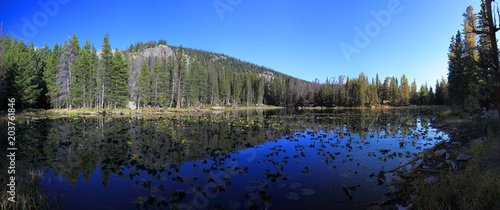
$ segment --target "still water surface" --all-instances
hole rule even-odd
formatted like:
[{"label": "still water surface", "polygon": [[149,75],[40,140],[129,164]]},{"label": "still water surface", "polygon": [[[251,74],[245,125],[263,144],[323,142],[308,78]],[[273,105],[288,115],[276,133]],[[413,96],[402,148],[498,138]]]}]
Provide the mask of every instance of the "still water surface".
[{"label": "still water surface", "polygon": [[23,123],[18,130],[18,142],[23,162],[44,173],[44,190],[53,195],[58,194],[64,209],[152,209],[169,209],[175,207],[181,209],[210,209],[217,207],[228,209],[256,208],[261,209],[329,209],[364,208],[366,204],[383,199],[391,175],[381,176],[380,171],[388,170],[413,157],[420,151],[448,138],[447,134],[437,131],[430,126],[433,119],[432,110],[416,109],[300,111],[288,110],[253,110],[185,115],[134,116],[120,117],[75,117],[36,120]]}]

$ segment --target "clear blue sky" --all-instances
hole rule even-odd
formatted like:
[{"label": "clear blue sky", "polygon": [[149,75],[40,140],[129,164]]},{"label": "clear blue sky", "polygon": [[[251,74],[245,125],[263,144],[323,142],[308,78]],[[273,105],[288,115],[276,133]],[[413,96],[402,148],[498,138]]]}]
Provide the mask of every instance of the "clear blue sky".
[{"label": "clear blue sky", "polygon": [[[437,79],[447,75],[447,55],[451,37],[456,34],[457,30],[462,30],[463,14],[467,6],[472,4],[478,13],[480,1],[452,0],[385,0],[369,1],[351,0],[347,1],[319,0],[300,1],[292,0],[217,0],[195,1],[191,0],[111,1],[42,0],[38,1],[16,0],[3,0],[0,4],[0,19],[4,24],[4,36],[7,31],[24,39],[27,44],[32,39],[36,47],[48,44],[51,49],[56,42],[61,43],[71,35],[76,34],[82,46],[87,38],[96,44],[97,49],[101,47],[104,34],[109,33],[112,48],[125,49],[133,42],[166,39],[169,45],[182,45],[186,47],[221,53],[273,69],[295,77],[311,81],[317,78],[323,82],[328,77],[343,75],[357,77],[362,71],[371,78],[379,73],[381,80],[387,76],[401,77],[404,73],[410,79],[416,78],[418,84],[426,82],[433,86]],[[382,14],[386,11],[392,16],[388,21],[377,22],[371,11]],[[351,46],[356,48],[348,61],[340,46]],[[354,43],[357,36],[356,27],[370,39]]]}]

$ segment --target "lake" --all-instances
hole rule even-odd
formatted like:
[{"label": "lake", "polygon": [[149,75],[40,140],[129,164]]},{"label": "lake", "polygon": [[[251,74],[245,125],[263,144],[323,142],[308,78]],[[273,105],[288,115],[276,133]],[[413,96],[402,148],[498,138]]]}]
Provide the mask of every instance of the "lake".
[{"label": "lake", "polygon": [[235,209],[253,208],[258,209],[362,209],[369,203],[384,199],[392,175],[379,172],[391,169],[415,156],[418,152],[448,138],[447,134],[432,128],[434,108],[398,108],[394,109],[297,110],[288,109],[228,111],[219,113],[146,115],[139,116],[65,117],[25,121],[17,127],[17,140],[20,162],[43,173],[43,190],[60,199],[63,209],[167,209],[175,207],[179,209],[210,209],[214,208]]}]

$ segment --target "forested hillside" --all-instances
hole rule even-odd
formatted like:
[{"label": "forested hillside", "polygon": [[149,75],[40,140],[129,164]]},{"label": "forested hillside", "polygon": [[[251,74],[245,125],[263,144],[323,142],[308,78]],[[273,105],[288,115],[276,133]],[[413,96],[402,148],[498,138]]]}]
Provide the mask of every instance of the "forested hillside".
[{"label": "forested hillside", "polygon": [[[328,78],[322,83],[304,81],[267,68],[246,62],[221,54],[174,46],[167,46],[166,40],[132,43],[128,49],[121,51],[112,49],[109,43],[110,36],[105,34],[101,50],[97,51],[93,43],[86,39],[82,47],[76,34],[61,44],[55,44],[51,49],[47,46],[40,48],[34,46],[32,42],[28,45],[7,33],[0,41],[0,86],[0,97],[4,102],[8,98],[16,98],[16,107],[21,108],[84,108],[101,109],[124,108],[129,101],[134,101],[142,107],[172,108],[201,107],[209,105],[238,106],[274,105],[279,106],[366,106],[388,104],[395,106],[441,104],[445,104],[448,99],[447,81],[436,81],[435,89],[426,85],[418,87],[414,80],[411,84],[404,74],[401,78],[391,77],[379,79],[378,75],[370,79],[361,72],[357,79],[343,76]],[[7,102],[1,108],[6,109]]]}]

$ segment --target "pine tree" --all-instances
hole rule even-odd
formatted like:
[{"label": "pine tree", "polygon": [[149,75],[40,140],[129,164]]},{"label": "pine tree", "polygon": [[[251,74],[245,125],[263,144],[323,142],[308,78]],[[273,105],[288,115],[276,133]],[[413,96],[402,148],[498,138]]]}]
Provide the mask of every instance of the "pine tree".
[{"label": "pine tree", "polygon": [[184,57],[184,51],[181,44],[178,50],[178,54],[177,58],[178,62],[177,61],[178,69],[177,67],[178,72],[177,81],[177,93],[176,108],[179,108],[185,105],[183,102],[185,98],[185,91],[188,84],[187,81],[188,70],[187,67],[186,60]]},{"label": "pine tree", "polygon": [[199,101],[201,104],[202,105],[209,102],[208,100],[209,92],[207,89],[207,72],[206,68],[202,66],[198,66],[196,76],[196,84],[197,84],[199,88],[198,96],[197,96]]},{"label": "pine tree", "polygon": [[34,105],[34,107],[39,108],[50,108],[50,101],[47,94],[48,93],[48,89],[46,84],[44,80],[44,72],[47,71],[47,65],[48,65],[47,61],[50,56],[51,52],[46,43],[45,46],[35,51],[31,59],[31,61],[33,64],[33,71],[35,75],[35,83],[38,84],[40,90],[41,90],[36,100],[37,102],[38,103]]},{"label": "pine tree", "polygon": [[465,67],[465,62],[463,58],[465,54],[463,44],[461,37],[462,37],[460,31],[458,31],[456,36],[452,37],[448,56],[449,60],[448,64],[449,64],[448,68],[449,72],[448,75],[449,87],[449,91],[450,99],[452,104],[459,104],[465,100],[465,92],[461,85],[467,84],[465,81],[466,79],[464,75]]},{"label": "pine tree", "polygon": [[91,44],[89,40],[86,40],[84,46],[81,51],[85,51],[86,63],[88,63],[84,66],[87,68],[83,71],[83,78],[84,88],[83,99],[82,103],[83,107],[87,107],[92,108],[92,103],[95,99],[97,90],[96,77],[96,73],[95,69],[96,67],[94,59],[96,59],[94,53],[95,53]]},{"label": "pine tree", "polygon": [[264,99],[264,92],[265,78],[261,77],[259,77],[258,81],[257,79],[258,84],[257,85],[257,103],[260,105],[264,103],[263,101]]},{"label": "pine tree", "polygon": [[[42,89],[39,87],[37,79],[37,72],[34,71],[35,67],[31,60],[35,53],[33,50],[33,46],[32,42],[27,50],[20,50],[20,56],[18,62],[18,71],[19,73],[15,80],[17,84],[15,85],[19,88],[16,92],[20,93],[21,99],[22,108],[27,108],[36,106],[37,101]],[[20,49],[25,48],[24,44],[21,40],[18,44]]]},{"label": "pine tree", "polygon": [[76,53],[77,51],[77,54],[80,49],[79,42],[77,37],[74,33],[71,39],[72,45],[75,49]]},{"label": "pine tree", "polygon": [[98,84],[100,93],[100,107],[104,109],[105,103],[107,103],[109,108],[110,103],[109,102],[110,89],[109,86],[112,86],[112,82],[113,82],[110,78],[110,72],[112,71],[113,65],[113,57],[110,44],[109,43],[109,34],[107,33],[104,37],[102,48],[101,59],[101,63],[98,75]]},{"label": "pine tree", "polygon": [[224,105],[229,105],[230,91],[230,87],[227,79],[226,78],[226,71],[222,70],[220,72],[219,86],[220,90],[220,96]]},{"label": "pine tree", "polygon": [[401,94],[400,95],[399,104],[405,106],[409,105],[410,97],[410,92],[408,84],[408,81],[404,73],[401,79],[400,89]]},{"label": "pine tree", "polygon": [[410,103],[415,105],[418,104],[418,100],[417,85],[415,80],[414,80],[411,85],[410,88]]},{"label": "pine tree", "polygon": [[241,97],[243,86],[242,81],[240,75],[241,74],[234,74],[234,78],[233,91],[232,93],[233,97],[233,105],[236,106],[240,105],[241,101]]},{"label": "pine tree", "polygon": [[478,55],[478,65],[479,69],[477,85],[478,87],[476,96],[478,99],[481,107],[487,108],[491,108],[495,106],[495,90],[494,85],[490,85],[495,83],[495,74],[493,64],[494,60],[492,56],[492,51],[493,47],[489,36],[490,32],[488,21],[487,11],[486,4],[482,0],[481,9],[478,15],[478,31],[485,32],[479,34],[478,47],[477,45]]},{"label": "pine tree", "polygon": [[196,77],[197,70],[198,66],[198,62],[191,62],[191,66],[190,64],[189,69],[187,81],[188,84],[191,84],[187,86],[187,94],[186,92],[188,106],[192,107],[196,106],[199,102],[198,103],[199,88]]},{"label": "pine tree", "polygon": [[392,77],[390,81],[389,94],[389,100],[392,105],[398,105],[399,103],[398,90],[398,86],[397,81],[395,77]]},{"label": "pine tree", "polygon": [[219,103],[219,94],[218,77],[217,72],[213,67],[213,65],[209,65],[208,72],[208,81],[210,92],[210,104],[214,105]]},{"label": "pine tree", "polygon": [[162,57],[163,66],[162,64],[161,69],[161,70],[159,78],[159,84],[158,82],[159,87],[159,91],[158,98],[160,106],[161,106],[165,107],[169,105],[170,101],[171,90],[170,87],[171,82],[170,79],[170,75],[171,71],[169,69],[172,64],[171,63],[171,57],[169,57],[169,61],[167,64],[167,59],[166,57]]},{"label": "pine tree", "polygon": [[429,94],[428,92],[429,96],[429,104],[431,105],[435,104],[435,95],[434,91],[432,87],[429,88]]},{"label": "pine tree", "polygon": [[154,68],[153,66],[152,77],[152,91],[154,95],[153,94],[152,104],[156,105],[157,107],[159,104],[159,97],[160,89],[159,84],[160,86],[160,81],[161,67],[155,57]]},{"label": "pine tree", "polygon": [[139,81],[139,100],[138,107],[140,106],[141,102],[145,105],[146,105],[150,102],[151,88],[150,90],[151,81],[150,74],[148,69],[148,65],[146,60],[144,60],[142,66],[140,70]]},{"label": "pine tree", "polygon": [[429,105],[430,101],[429,92],[427,86],[428,85],[422,85],[420,89],[419,96],[419,105]]},{"label": "pine tree", "polygon": [[[4,50],[5,54],[4,60],[2,64],[2,68],[4,69],[5,73],[3,73],[2,98],[19,98],[20,94],[19,92],[19,88],[17,85],[17,80],[15,79],[19,77],[18,63],[20,56],[21,51],[17,46],[17,40],[15,36],[10,42],[7,38]],[[20,107],[21,104],[16,103],[16,107]],[[9,35],[8,36],[10,39]]]},{"label": "pine tree", "polygon": [[[246,99],[245,98],[246,103],[246,106],[250,106],[252,103],[253,98],[253,94],[252,83],[250,75],[246,75],[245,78],[245,87],[246,95],[245,93]],[[280,105],[282,105],[281,103]]]},{"label": "pine tree", "polygon": [[78,54],[77,59],[74,63],[71,69],[71,73],[72,79],[70,91],[69,95],[70,95],[71,104],[76,108],[78,107],[82,107],[85,102],[85,95],[87,91],[87,82],[85,77],[85,73],[89,71],[93,66],[90,55],[87,50],[81,50]]},{"label": "pine tree", "polygon": [[472,110],[478,108],[479,102],[477,96],[476,90],[478,89],[478,85],[480,70],[477,65],[478,60],[477,47],[477,35],[473,32],[477,22],[477,18],[473,11],[473,7],[469,6],[464,14],[464,25],[463,33],[465,37],[464,41],[465,63],[465,68],[463,74],[462,88],[464,92],[465,104],[466,108]]},{"label": "pine tree", "polygon": [[128,77],[128,73],[129,69],[128,64],[122,57],[121,51],[116,50],[113,61],[113,67],[111,73],[112,86],[110,88],[112,92],[111,95],[111,102],[115,108],[118,106],[123,106],[126,104],[128,97],[128,83],[127,85]]}]

